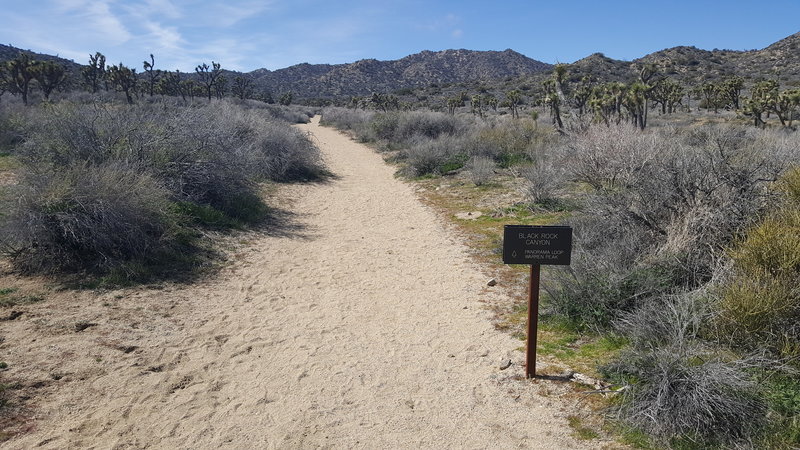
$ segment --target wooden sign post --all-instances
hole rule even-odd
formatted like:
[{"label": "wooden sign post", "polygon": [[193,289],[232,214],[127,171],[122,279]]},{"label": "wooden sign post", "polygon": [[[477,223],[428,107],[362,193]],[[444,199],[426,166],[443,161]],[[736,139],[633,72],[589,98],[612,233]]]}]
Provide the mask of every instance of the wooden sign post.
[{"label": "wooden sign post", "polygon": [[504,225],[503,252],[503,263],[508,264],[530,264],[530,278],[528,302],[526,358],[526,377],[531,378],[535,377],[536,367],[536,354],[538,323],[540,272],[541,265],[570,265],[572,241],[572,228],[565,226],[542,226]]}]

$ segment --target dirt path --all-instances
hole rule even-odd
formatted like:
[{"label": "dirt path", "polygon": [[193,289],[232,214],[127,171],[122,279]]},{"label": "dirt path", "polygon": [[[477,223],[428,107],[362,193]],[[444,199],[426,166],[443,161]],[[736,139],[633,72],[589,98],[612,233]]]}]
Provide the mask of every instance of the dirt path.
[{"label": "dirt path", "polygon": [[[548,381],[533,387],[522,378],[520,342],[493,329],[481,302],[494,294],[455,236],[415,198],[412,187],[393,178],[393,171],[373,151],[315,123],[301,127],[313,133],[337,179],[328,183],[288,187],[289,208],[306,227],[297,233],[263,237],[214,281],[166,290],[106,295],[104,306],[117,297],[127,317],[143,310],[160,319],[125,330],[122,322],[97,316],[97,325],[82,333],[95,333],[94,342],[135,342],[135,352],[109,350],[85,364],[98,364],[97,369],[80,368],[77,361],[95,353],[69,349],[78,334],[66,332],[30,346],[53,346],[53,358],[71,353],[75,368],[65,362],[68,384],[49,390],[52,407],[41,413],[34,431],[4,444],[12,448],[139,448],[309,448],[586,448],[589,444],[571,439],[565,417],[568,413],[559,399],[536,394]],[[505,357],[516,363],[503,372],[498,367]],[[41,310],[40,322],[56,323]]]}]

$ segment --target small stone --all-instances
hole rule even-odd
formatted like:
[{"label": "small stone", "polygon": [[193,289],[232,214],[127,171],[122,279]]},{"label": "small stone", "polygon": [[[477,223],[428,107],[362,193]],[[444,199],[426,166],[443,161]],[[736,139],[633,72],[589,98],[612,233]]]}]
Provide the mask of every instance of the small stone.
[{"label": "small stone", "polygon": [[78,321],[74,326],[75,333],[76,332],[81,332],[91,327],[97,326],[99,324],[86,321]]},{"label": "small stone", "polygon": [[487,282],[487,286],[493,286],[497,285],[497,282],[495,278],[492,278]]},{"label": "small stone", "polygon": [[500,366],[500,370],[505,370],[511,366],[512,365],[512,361],[510,359],[506,359]]},{"label": "small stone", "polygon": [[469,212],[464,212],[456,213],[455,216],[456,218],[464,220],[473,220],[478,219],[478,218],[483,216],[483,213],[479,211],[473,211]]}]

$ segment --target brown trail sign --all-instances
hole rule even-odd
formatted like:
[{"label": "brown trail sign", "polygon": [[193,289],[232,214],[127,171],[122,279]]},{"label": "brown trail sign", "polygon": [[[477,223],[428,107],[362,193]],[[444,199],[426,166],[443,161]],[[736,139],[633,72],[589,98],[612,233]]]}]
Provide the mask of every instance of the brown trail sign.
[{"label": "brown trail sign", "polygon": [[526,354],[526,377],[531,378],[535,377],[538,322],[540,271],[540,265],[569,265],[571,259],[572,237],[572,228],[565,226],[546,226],[504,225],[503,252],[503,263],[508,264],[530,264],[530,277],[528,307],[528,316]]}]

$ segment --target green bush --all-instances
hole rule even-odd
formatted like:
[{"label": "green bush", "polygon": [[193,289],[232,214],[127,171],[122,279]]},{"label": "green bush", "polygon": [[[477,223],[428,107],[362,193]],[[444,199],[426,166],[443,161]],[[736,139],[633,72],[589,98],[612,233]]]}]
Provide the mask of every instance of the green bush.
[{"label": "green bush", "polygon": [[784,205],[746,233],[746,237],[730,251],[735,270],[732,279],[720,288],[719,314],[717,322],[720,335],[733,344],[747,348],[765,348],[784,356],[800,356],[800,263],[800,204],[797,200],[797,182],[800,170],[793,170],[778,184],[786,195]]}]

